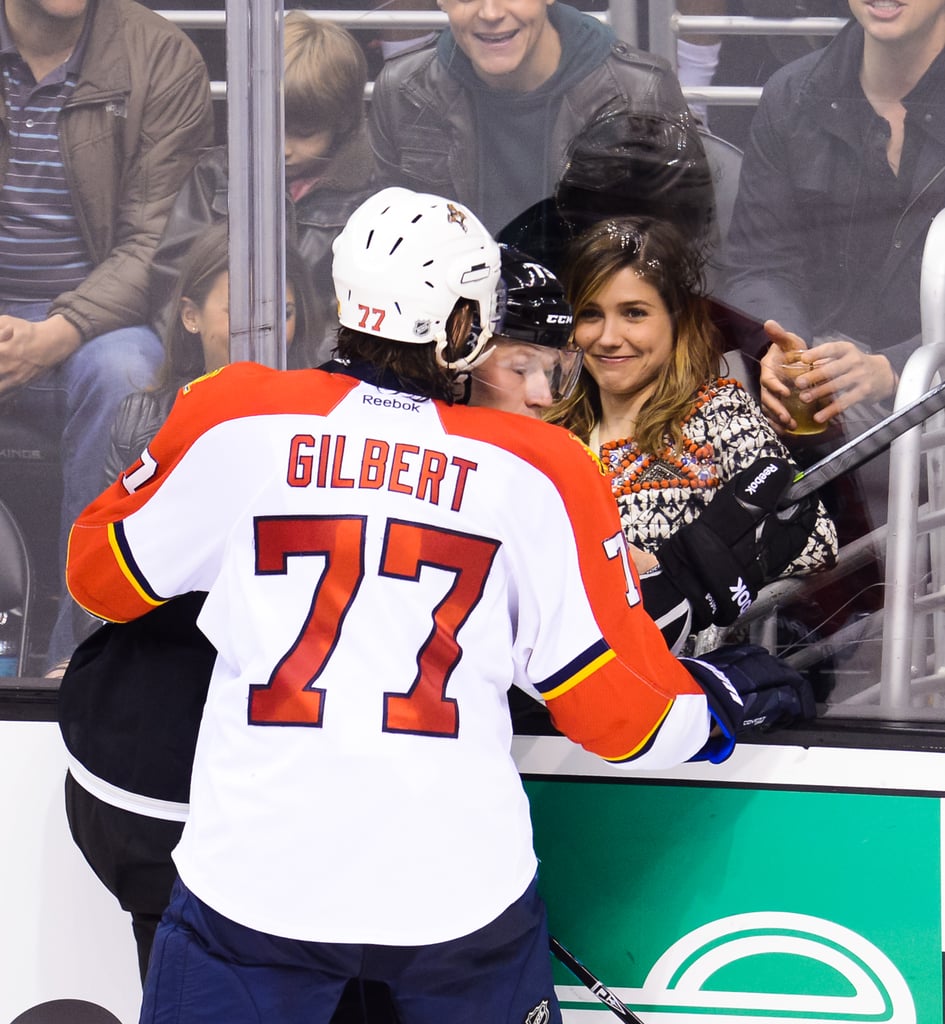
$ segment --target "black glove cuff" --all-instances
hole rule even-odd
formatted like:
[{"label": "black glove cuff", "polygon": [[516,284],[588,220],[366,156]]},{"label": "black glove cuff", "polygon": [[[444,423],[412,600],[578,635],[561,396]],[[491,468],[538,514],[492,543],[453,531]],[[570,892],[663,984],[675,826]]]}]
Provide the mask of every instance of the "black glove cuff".
[{"label": "black glove cuff", "polygon": [[645,610],[659,628],[668,647],[673,654],[678,653],[693,628],[693,618],[690,603],[659,565],[640,576],[641,592]]},{"label": "black glove cuff", "polygon": [[688,598],[693,609],[693,627],[700,631],[713,623],[720,626],[730,625],[750,607],[761,583],[760,570],[754,566],[742,566],[718,535],[698,519],[675,532],[660,548],[657,554],[660,563],[676,587]]}]

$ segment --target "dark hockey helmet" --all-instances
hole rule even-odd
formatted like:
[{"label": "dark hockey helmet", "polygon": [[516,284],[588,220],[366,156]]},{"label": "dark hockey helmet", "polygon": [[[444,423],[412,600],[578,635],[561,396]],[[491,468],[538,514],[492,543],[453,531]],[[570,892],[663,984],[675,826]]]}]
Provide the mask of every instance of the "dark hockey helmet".
[{"label": "dark hockey helmet", "polygon": [[498,321],[493,340],[532,346],[544,352],[533,351],[536,364],[546,376],[553,401],[558,401],[569,396],[578,380],[583,360],[583,353],[571,340],[573,315],[562,286],[551,270],[514,247],[501,244],[501,276]]},{"label": "dark hockey helmet", "polygon": [[709,240],[714,214],[714,188],[712,174],[694,122],[688,114],[665,114],[630,111],[622,101],[612,101],[600,109],[570,143],[565,169],[555,189],[555,206],[573,234],[579,233],[600,220],[629,215],[649,215],[674,222],[695,245]]},{"label": "dark hockey helmet", "polygon": [[550,348],[563,348],[569,343],[572,329],[572,309],[565,296],[564,289],[553,272],[514,247],[501,245],[501,278],[498,323],[495,333],[504,337]]}]

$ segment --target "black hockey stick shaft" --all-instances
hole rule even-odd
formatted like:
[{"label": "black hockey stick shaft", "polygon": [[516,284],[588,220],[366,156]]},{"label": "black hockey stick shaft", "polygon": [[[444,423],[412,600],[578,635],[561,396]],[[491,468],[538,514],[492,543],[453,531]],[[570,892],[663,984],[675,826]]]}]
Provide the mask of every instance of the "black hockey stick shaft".
[{"label": "black hockey stick shaft", "polygon": [[921,423],[935,413],[945,409],[945,383],[941,383],[918,398],[887,416],[796,476],[779,503],[781,508],[786,508],[845,473],[867,461],[889,446],[897,437]]},{"label": "black hockey stick shaft", "polygon": [[550,948],[555,957],[566,967],[602,1002],[620,1019],[628,1024],[643,1024],[642,1020],[622,1002],[593,974],[571,953],[561,945],[554,936],[550,936]]}]

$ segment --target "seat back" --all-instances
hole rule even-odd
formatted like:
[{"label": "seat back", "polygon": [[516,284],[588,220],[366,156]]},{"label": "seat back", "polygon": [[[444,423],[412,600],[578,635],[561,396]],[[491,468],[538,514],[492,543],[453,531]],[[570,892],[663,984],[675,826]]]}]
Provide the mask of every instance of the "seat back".
[{"label": "seat back", "polygon": [[29,626],[32,592],[32,578],[29,554],[26,541],[17,521],[8,507],[0,500],[0,612],[12,616],[2,624],[8,630],[16,622],[15,633],[8,638],[16,643],[16,675],[23,676],[28,652]]},{"label": "seat back", "polygon": [[[37,667],[44,661],[44,653],[56,615],[62,587],[62,576],[59,547],[59,528],[62,490],[58,440],[23,422],[12,412],[0,412],[0,500],[2,504],[0,538],[0,611],[22,607],[16,597],[24,593],[22,628],[19,647],[20,675],[35,675],[29,663],[35,660]],[[28,572],[28,589],[23,589],[23,571]]]},{"label": "seat back", "polygon": [[701,129],[698,133],[710,167],[714,188],[715,214],[715,246],[722,245],[727,237],[738,187],[741,166],[743,155],[741,149],[724,139]]}]

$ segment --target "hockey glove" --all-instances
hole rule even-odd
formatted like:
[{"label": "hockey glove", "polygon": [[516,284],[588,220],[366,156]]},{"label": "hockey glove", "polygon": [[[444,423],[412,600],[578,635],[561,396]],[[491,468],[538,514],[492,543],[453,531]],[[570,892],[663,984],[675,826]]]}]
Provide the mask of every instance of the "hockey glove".
[{"label": "hockey glove", "polygon": [[678,654],[692,630],[692,615],[691,604],[665,573],[660,565],[639,575],[643,607],[659,628],[668,647],[672,653]]},{"label": "hockey glove", "polygon": [[762,584],[775,577],[803,551],[816,519],[816,504],[807,498],[784,512],[777,512],[778,500],[795,475],[791,464],[782,459],[760,458],[722,487],[696,520],[679,528],[660,548],[656,554],[667,577],[691,603],[694,630],[701,630],[712,624],[728,626],[749,608]]},{"label": "hockey glove", "polygon": [[808,681],[785,662],[755,644],[724,646],[699,657],[680,659],[704,690],[710,710],[722,734],[710,738],[705,747],[692,760],[708,760],[716,764],[726,759],[733,749],[737,736],[748,731],[768,732],[800,720],[815,718],[816,708],[812,687]]}]

